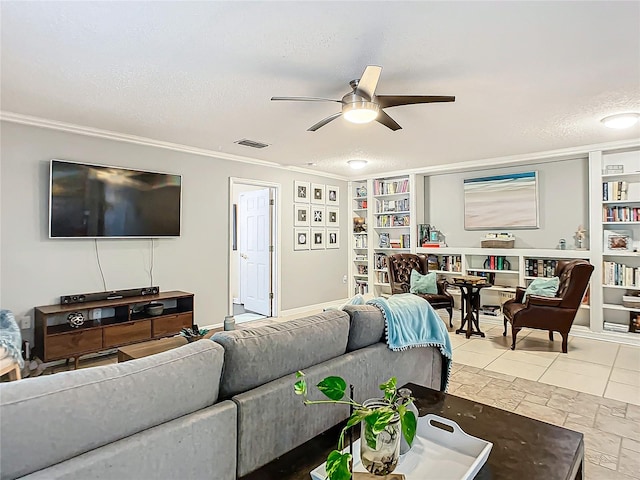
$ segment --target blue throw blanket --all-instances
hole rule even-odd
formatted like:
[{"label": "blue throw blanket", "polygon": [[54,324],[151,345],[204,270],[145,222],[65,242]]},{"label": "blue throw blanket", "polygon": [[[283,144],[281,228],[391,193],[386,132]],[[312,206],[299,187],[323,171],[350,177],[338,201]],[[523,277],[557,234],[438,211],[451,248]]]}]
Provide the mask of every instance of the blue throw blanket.
[{"label": "blue throw blanket", "polygon": [[380,297],[371,300],[366,303],[372,305],[380,309],[385,319],[387,342],[390,349],[395,351],[404,350],[414,347],[422,347],[431,346],[438,347],[441,353],[445,357],[446,369],[442,369],[441,390],[446,391],[450,373],[452,354],[452,349],[447,329],[444,323],[429,303],[422,298],[413,294],[404,294],[392,295],[387,299]]},{"label": "blue throw blanket", "polygon": [[24,363],[21,352],[21,333],[17,324],[11,311],[7,310],[0,310],[0,346],[5,347],[10,357],[19,364],[19,365],[22,370]]}]

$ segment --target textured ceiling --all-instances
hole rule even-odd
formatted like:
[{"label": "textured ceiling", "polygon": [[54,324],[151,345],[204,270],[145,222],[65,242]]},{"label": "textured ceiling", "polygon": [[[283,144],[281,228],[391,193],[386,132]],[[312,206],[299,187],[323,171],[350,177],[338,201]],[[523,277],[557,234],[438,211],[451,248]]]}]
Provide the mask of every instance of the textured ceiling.
[{"label": "textured ceiling", "polygon": [[[640,128],[619,132],[603,128],[599,118],[614,113],[640,110],[640,2],[274,2],[1,2],[1,109],[7,111],[297,166],[315,162],[314,170],[352,176],[345,162],[355,157],[370,160],[364,174],[529,153],[640,137]],[[383,66],[378,94],[456,95],[456,102],[396,107],[386,110],[404,129],[394,132],[377,123],[356,126],[340,118],[314,133],[305,130],[315,122],[339,110],[335,103],[270,102],[270,96],[312,96],[340,98],[369,63]],[[265,142],[272,146],[258,151],[232,143],[242,137]]]}]

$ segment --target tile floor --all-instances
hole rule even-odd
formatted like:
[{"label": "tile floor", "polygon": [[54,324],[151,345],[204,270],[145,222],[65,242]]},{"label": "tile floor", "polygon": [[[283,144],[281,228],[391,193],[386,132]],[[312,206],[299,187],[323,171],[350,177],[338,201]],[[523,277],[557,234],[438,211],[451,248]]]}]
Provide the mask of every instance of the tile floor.
[{"label": "tile floor", "polygon": [[[454,360],[448,392],[472,400],[581,432],[585,435],[585,471],[587,480],[623,480],[640,479],[640,348],[570,336],[567,354],[561,353],[561,343],[558,337],[553,343],[549,341],[547,331],[524,330],[519,333],[515,351],[510,350],[510,329],[508,337],[502,337],[503,327],[486,324],[484,328],[485,338],[474,337],[468,340],[463,336],[450,332]],[[454,320],[454,326],[459,325],[459,321]]]}]

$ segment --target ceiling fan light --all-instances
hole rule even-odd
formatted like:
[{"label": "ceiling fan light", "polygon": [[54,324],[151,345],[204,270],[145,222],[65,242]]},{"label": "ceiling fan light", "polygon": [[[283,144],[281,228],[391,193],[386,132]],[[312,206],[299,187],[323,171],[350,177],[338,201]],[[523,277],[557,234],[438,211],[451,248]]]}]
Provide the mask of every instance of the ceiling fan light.
[{"label": "ceiling fan light", "polygon": [[368,123],[374,120],[378,116],[379,110],[379,106],[373,102],[363,101],[357,101],[350,103],[344,104],[343,109],[343,115],[345,119],[353,123],[363,124],[364,123]]},{"label": "ceiling fan light", "polygon": [[640,114],[636,113],[623,113],[609,116],[602,119],[601,121],[606,127],[616,129],[623,129],[631,127],[636,124],[639,120]]},{"label": "ceiling fan light", "polygon": [[360,159],[352,159],[354,160],[350,160],[347,162],[349,166],[353,169],[360,169],[364,168],[367,164],[368,163],[366,160]]}]

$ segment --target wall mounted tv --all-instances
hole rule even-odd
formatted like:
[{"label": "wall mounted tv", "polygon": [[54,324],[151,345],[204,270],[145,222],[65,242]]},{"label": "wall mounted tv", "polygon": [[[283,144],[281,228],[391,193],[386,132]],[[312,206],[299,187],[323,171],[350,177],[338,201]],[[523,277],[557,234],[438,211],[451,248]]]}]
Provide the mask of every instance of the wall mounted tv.
[{"label": "wall mounted tv", "polygon": [[49,238],[151,238],[180,236],[181,218],[181,175],[169,174],[72,162],[52,159],[50,169]]}]

